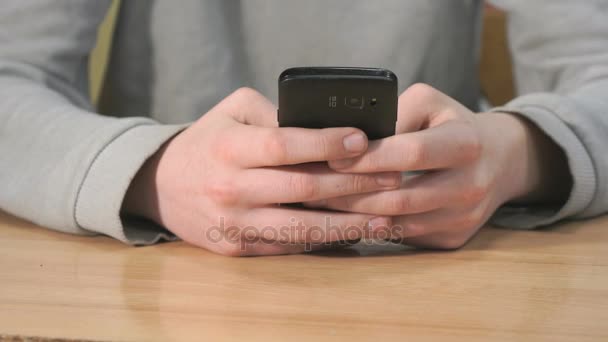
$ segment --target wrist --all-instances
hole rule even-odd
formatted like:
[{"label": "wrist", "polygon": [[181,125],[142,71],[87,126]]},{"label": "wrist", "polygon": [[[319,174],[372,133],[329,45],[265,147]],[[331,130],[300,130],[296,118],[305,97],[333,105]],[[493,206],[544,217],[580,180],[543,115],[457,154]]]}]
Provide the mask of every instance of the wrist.
[{"label": "wrist", "polygon": [[160,160],[166,146],[163,146],[142,165],[133,179],[125,195],[122,206],[122,212],[125,214],[145,218],[153,221],[159,223],[158,207],[157,172]]},{"label": "wrist", "polygon": [[498,200],[501,204],[521,196],[536,186],[537,178],[529,162],[533,158],[529,158],[526,128],[522,122],[512,115],[505,113],[490,112],[478,114],[476,118],[481,128],[481,133],[485,154],[488,159],[487,168],[488,172],[495,175]]},{"label": "wrist", "polygon": [[564,202],[567,198],[572,182],[568,168],[567,160],[562,149],[538,127],[532,122],[522,116],[516,114],[500,113],[489,113],[483,115],[491,115],[496,122],[494,126],[494,134],[498,133],[506,139],[507,155],[505,166],[508,175],[504,182],[507,186],[505,201],[520,204],[529,204],[542,203],[546,204]]}]

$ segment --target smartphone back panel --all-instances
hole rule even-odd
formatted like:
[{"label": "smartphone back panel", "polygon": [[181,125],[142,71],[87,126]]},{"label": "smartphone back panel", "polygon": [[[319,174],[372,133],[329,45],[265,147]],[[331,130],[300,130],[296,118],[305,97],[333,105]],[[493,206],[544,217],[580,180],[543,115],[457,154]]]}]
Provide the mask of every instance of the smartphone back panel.
[{"label": "smartphone back panel", "polygon": [[370,140],[383,138],[395,134],[395,126],[397,118],[397,94],[398,90],[397,77],[390,71],[385,69],[365,68],[318,68],[292,68],[284,71],[279,78],[279,108],[278,119],[280,127],[326,128],[331,127],[356,127],[364,131]]}]

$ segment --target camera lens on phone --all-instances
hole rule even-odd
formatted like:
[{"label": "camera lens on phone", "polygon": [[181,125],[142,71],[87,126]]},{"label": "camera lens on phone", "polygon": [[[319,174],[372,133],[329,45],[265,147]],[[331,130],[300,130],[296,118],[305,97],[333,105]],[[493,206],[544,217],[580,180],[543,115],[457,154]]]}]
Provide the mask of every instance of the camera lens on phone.
[{"label": "camera lens on phone", "polygon": [[355,109],[362,109],[364,105],[364,99],[363,97],[355,96],[346,96],[345,99],[345,106]]}]

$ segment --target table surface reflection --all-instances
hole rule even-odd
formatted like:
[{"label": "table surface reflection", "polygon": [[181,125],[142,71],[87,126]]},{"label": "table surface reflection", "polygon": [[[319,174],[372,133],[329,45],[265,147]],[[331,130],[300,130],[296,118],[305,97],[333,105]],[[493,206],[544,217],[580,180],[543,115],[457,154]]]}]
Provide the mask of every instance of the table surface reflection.
[{"label": "table surface reflection", "polygon": [[538,231],[515,231],[487,227],[462,250],[451,252],[416,251],[400,246],[358,247],[354,249],[321,254],[251,258],[231,258],[219,256],[180,242],[133,248],[104,237],[80,237],[45,230],[0,212],[0,334],[8,338],[35,336],[51,338],[103,340],[303,340],[314,341],[337,340],[443,340],[572,340],[608,340],[608,217],[569,223]]}]

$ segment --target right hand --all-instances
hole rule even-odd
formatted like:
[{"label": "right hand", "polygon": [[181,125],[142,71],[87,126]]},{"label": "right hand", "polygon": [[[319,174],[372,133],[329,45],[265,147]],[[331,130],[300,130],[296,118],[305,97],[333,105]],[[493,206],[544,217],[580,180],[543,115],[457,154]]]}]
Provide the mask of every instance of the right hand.
[{"label": "right hand", "polygon": [[361,239],[376,227],[391,225],[388,217],[362,214],[319,211],[282,206],[277,203],[294,203],[314,201],[354,194],[395,189],[400,186],[401,176],[397,171],[372,174],[340,174],[327,167],[327,161],[356,157],[367,150],[367,139],[364,133],[355,128],[306,129],[302,128],[277,128],[275,106],[255,90],[241,88],[226,98],[190,127],[165,144],[142,168],[132,183],[123,205],[124,212],[148,218],[165,227],[187,242],[224,255],[260,255],[300,253],[310,248],[319,249],[338,241]]}]

